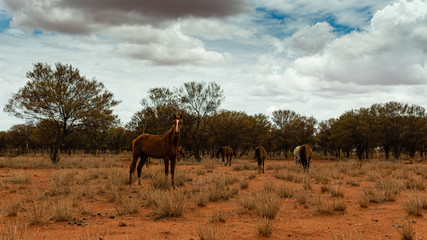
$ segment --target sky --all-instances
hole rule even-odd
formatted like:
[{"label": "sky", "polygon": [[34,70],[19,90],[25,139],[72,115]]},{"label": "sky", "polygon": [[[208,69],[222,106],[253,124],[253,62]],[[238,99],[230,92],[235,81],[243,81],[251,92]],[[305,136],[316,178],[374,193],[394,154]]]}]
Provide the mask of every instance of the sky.
[{"label": "sky", "polygon": [[[313,116],[319,121],[338,117],[346,111],[392,101],[414,104],[427,108],[427,0],[316,0],[217,0],[213,1],[203,0],[140,0],[0,0],[0,104],[1,110],[13,95],[27,83],[26,73],[33,70],[33,64],[40,62],[52,65],[58,62],[73,65],[84,76],[104,83],[106,89],[114,93],[115,99],[122,102],[113,109],[123,124],[127,123],[135,112],[141,110],[141,100],[146,97],[150,88],[160,87],[177,88],[190,81],[217,82],[223,90],[225,97],[220,109],[243,111],[250,115],[261,113],[269,115],[275,110],[284,109],[292,110],[304,116]],[[0,111],[0,131],[6,131],[12,126],[23,121]]]}]

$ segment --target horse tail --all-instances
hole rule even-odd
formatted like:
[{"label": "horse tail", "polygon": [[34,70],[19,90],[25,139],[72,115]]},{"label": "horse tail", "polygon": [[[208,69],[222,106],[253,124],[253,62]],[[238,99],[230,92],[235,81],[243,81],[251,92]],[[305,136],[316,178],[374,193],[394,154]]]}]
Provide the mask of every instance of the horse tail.
[{"label": "horse tail", "polygon": [[217,152],[216,157],[219,158],[219,154],[223,152],[223,148],[220,148]]},{"label": "horse tail", "polygon": [[261,159],[260,148],[256,148],[255,153],[255,155],[258,161],[262,160]]},{"label": "horse tail", "polygon": [[301,145],[300,152],[300,160],[303,166],[304,166],[304,168],[307,163],[306,148],[307,147],[303,145],[302,147]]},{"label": "horse tail", "polygon": [[138,152],[138,148],[140,148],[140,146],[141,138],[137,138],[133,140],[132,141],[132,163],[131,163],[129,171],[130,175],[129,184],[133,183],[132,182],[132,174],[134,173],[136,166],[137,161],[140,156],[140,153]]}]

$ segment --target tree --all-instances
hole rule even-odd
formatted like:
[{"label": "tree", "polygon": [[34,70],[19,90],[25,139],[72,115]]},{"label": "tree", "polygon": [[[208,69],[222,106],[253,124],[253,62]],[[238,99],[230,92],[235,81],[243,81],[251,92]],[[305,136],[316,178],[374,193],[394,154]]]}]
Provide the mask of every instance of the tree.
[{"label": "tree", "polygon": [[181,103],[185,105],[186,109],[189,113],[194,115],[196,119],[195,124],[192,129],[192,136],[195,146],[195,158],[200,161],[200,152],[202,140],[203,139],[197,138],[200,128],[201,124],[209,114],[216,112],[224,98],[223,91],[217,83],[213,82],[208,83],[202,82],[189,82],[184,84],[182,87],[177,90],[177,94]]},{"label": "tree", "polygon": [[37,121],[49,120],[54,124],[55,138],[51,152],[51,160],[55,162],[59,161],[58,152],[59,148],[63,143],[66,136],[71,132],[82,127],[96,127],[96,123],[112,123],[118,118],[112,112],[112,107],[116,106],[119,102],[113,99],[113,94],[105,89],[103,84],[94,80],[89,80],[80,74],[78,69],[66,64],[56,63],[54,71],[49,64],[36,63],[34,67],[33,71],[27,72],[26,76],[29,80],[23,88],[13,95],[4,108],[4,111],[9,113],[19,118]]},{"label": "tree", "polygon": [[331,119],[319,122],[318,131],[316,135],[317,141],[319,145],[320,150],[322,150],[324,155],[327,155],[328,152],[337,154],[337,152],[333,152],[336,150],[331,140],[331,132],[332,124],[336,121],[333,117]]},{"label": "tree", "polygon": [[292,137],[288,134],[287,130],[291,129],[290,122],[294,121],[296,118],[300,117],[296,112],[289,110],[277,110],[272,113],[272,118],[274,130],[274,134],[281,144],[281,146],[279,146],[279,152],[282,147],[284,148],[284,152],[286,159],[289,150],[292,150],[290,144]]}]

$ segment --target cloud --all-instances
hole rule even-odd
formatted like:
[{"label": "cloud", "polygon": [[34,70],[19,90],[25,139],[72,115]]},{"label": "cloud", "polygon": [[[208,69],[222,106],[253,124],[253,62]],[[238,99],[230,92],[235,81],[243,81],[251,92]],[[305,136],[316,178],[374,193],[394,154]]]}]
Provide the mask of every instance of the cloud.
[{"label": "cloud", "polygon": [[[209,28],[204,28],[211,31],[211,35],[218,34],[224,36],[231,32],[238,32],[238,27],[228,24],[228,28],[221,29],[220,19],[244,13],[248,11],[244,0],[230,0],[208,1],[191,0],[173,1],[166,0],[150,1],[140,1],[126,0],[122,1],[110,0],[47,0],[43,1],[33,0],[5,0],[7,5],[11,9],[13,18],[11,25],[30,31],[38,31],[90,36],[96,34],[97,37],[105,39],[114,39],[116,46],[110,49],[120,56],[138,59],[150,65],[201,65],[222,63],[231,55],[226,52],[218,52],[206,49],[204,43],[195,35],[200,34],[207,36],[207,32],[202,32],[201,28],[204,23],[210,23]],[[187,34],[182,31],[180,25],[184,27]],[[184,19],[190,18],[193,24]],[[242,30],[240,34],[249,34]]]},{"label": "cloud", "polygon": [[423,33],[427,25],[427,3],[423,1],[401,1],[388,6],[374,15],[369,26],[366,31],[352,33],[331,42],[323,52],[312,56],[302,57],[296,60],[293,68],[303,75],[312,76],[326,82],[340,82],[354,83],[360,85],[376,85],[427,84],[427,70],[425,66],[427,39]]},{"label": "cloud", "polygon": [[86,34],[101,31],[106,27],[126,25],[147,25],[160,26],[165,23],[171,21],[181,18],[191,17],[202,18],[223,18],[240,14],[248,11],[244,0],[222,0],[214,1],[182,0],[178,1],[162,0],[151,1],[149,0],[141,1],[125,0],[121,1],[111,0],[47,0],[43,1],[33,0],[5,0],[6,4],[11,10],[14,16],[13,24],[24,29],[39,29],[44,31],[59,32],[71,34]]},{"label": "cloud", "polygon": [[363,27],[368,24],[372,14],[390,3],[390,0],[378,0],[374,1],[368,0],[348,0],[344,1],[328,0],[320,0],[316,1],[308,0],[301,0],[297,1],[289,0],[281,0],[261,1],[263,0],[257,2],[258,6],[263,7],[269,10],[275,10],[288,17],[284,21],[293,21],[297,23],[303,19],[305,24],[319,21],[323,21],[326,19],[333,21],[338,25],[344,25],[355,28]]},{"label": "cloud", "polygon": [[319,22],[312,26],[307,26],[295,33],[288,39],[287,39],[286,43],[292,51],[299,52],[299,55],[311,55],[317,53],[322,50],[323,50],[327,43],[328,43],[336,36],[332,33],[333,29],[327,22]]}]

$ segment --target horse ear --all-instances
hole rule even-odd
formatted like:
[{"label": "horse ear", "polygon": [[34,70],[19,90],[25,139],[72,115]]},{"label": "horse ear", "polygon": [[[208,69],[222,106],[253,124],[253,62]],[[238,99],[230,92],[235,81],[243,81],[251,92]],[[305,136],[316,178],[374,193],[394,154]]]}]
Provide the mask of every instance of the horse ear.
[{"label": "horse ear", "polygon": [[180,113],[180,119],[182,119],[182,113]]}]

